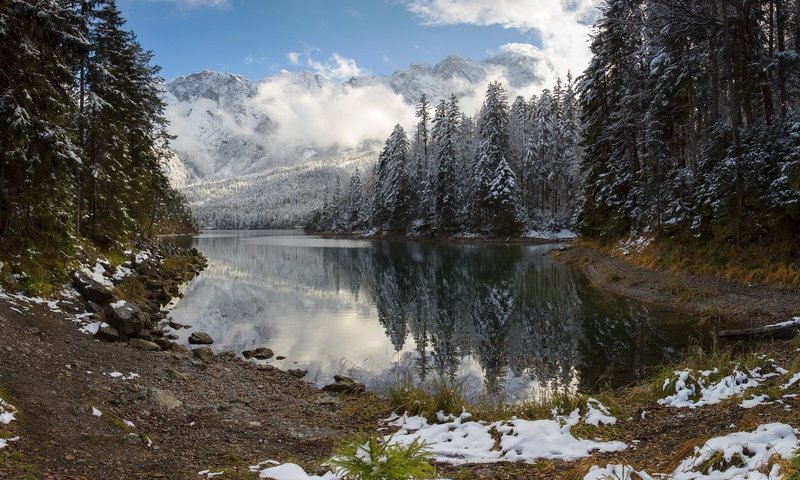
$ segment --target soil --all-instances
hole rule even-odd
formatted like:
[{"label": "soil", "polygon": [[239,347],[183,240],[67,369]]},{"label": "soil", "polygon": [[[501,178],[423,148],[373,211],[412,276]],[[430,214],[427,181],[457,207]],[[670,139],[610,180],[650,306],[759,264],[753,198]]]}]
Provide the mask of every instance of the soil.
[{"label": "soil", "polygon": [[[313,471],[316,461],[329,456],[335,444],[360,429],[375,428],[378,413],[361,405],[371,397],[366,394],[334,398],[298,378],[277,369],[266,370],[251,362],[218,356],[215,363],[207,365],[180,354],[141,351],[122,343],[106,343],[80,332],[64,314],[51,312],[46,306],[0,299],[0,394],[20,411],[16,420],[0,431],[0,437],[19,436],[19,440],[0,451],[0,478],[79,479],[201,478],[196,473],[206,469],[226,469],[225,478],[250,478],[246,467],[269,459],[292,460]],[[150,401],[150,390],[158,389],[183,403],[170,411]],[[126,380],[107,375],[112,372],[137,373],[140,377]],[[93,406],[102,412],[101,418],[92,414]],[[133,421],[135,428],[125,427],[123,420]]]},{"label": "soil", "polygon": [[610,256],[590,248],[578,246],[569,246],[553,251],[553,257],[565,263],[575,266],[584,272],[592,284],[616,294],[646,302],[708,316],[720,316],[744,326],[758,326],[785,321],[800,315],[800,292],[795,289],[786,289],[761,285],[746,285],[712,276],[646,269],[626,262],[623,257]]}]

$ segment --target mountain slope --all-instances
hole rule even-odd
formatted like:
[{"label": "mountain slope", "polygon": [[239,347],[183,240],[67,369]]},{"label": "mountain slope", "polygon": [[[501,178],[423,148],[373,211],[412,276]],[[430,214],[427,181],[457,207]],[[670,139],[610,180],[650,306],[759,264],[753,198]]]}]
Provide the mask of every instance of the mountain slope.
[{"label": "mountain slope", "polygon": [[177,78],[167,84],[164,94],[176,158],[169,161],[168,170],[173,183],[184,190],[201,225],[211,227],[227,225],[252,226],[292,225],[301,222],[311,209],[320,203],[324,186],[332,184],[336,174],[346,179],[354,163],[367,170],[395,123],[413,125],[413,105],[424,92],[434,102],[451,94],[459,96],[466,112],[477,110],[487,83],[498,78],[516,89],[529,89],[535,84],[534,61],[509,52],[478,62],[452,54],[435,66],[416,63],[387,77],[358,77],[339,83],[313,72],[284,72],[255,82],[235,74],[205,71]]}]

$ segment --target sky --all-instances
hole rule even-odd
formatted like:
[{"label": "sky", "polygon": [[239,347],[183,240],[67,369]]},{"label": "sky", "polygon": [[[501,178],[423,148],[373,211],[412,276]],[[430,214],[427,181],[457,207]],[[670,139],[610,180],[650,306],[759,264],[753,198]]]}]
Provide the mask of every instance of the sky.
[{"label": "sky", "polygon": [[387,75],[416,61],[434,64],[452,53],[478,60],[508,48],[526,49],[538,57],[554,76],[583,70],[588,60],[588,33],[595,14],[594,0],[117,0],[128,22],[127,28],[134,31],[145,48],[152,50],[166,80],[204,70],[234,72],[254,80],[274,75],[283,69],[291,71],[309,70],[337,80],[345,80],[356,75]]}]

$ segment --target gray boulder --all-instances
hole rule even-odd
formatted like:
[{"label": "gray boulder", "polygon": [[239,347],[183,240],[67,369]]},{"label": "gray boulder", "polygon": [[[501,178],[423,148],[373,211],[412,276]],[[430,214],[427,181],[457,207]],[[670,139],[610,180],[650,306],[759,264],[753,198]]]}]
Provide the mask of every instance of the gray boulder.
[{"label": "gray boulder", "polygon": [[213,344],[214,342],[210,335],[204,332],[193,332],[190,336],[188,340],[189,344],[201,344],[205,345],[209,344]]},{"label": "gray boulder", "polygon": [[349,377],[344,375],[335,375],[334,377],[335,383],[324,386],[322,390],[329,393],[338,394],[348,394],[364,392],[366,389],[364,384],[360,383]]},{"label": "gray boulder", "polygon": [[91,302],[100,305],[104,305],[111,301],[113,295],[110,289],[106,286],[96,281],[84,272],[79,271],[74,274],[73,284],[76,289],[87,302]]},{"label": "gray boulder", "polygon": [[210,348],[206,347],[200,347],[193,350],[192,353],[193,358],[199,360],[205,364],[212,364],[215,360],[214,353]]},{"label": "gray boulder", "polygon": [[142,330],[151,327],[150,318],[136,306],[127,302],[116,302],[105,307],[105,321],[110,325],[116,329],[121,339],[137,336]]},{"label": "gray boulder", "polygon": [[272,350],[268,348],[264,347],[260,347],[253,350],[246,350],[241,353],[245,359],[255,358],[258,359],[267,359],[272,358],[274,354]]},{"label": "gray boulder", "polygon": [[156,343],[138,338],[131,338],[128,340],[128,344],[133,347],[141,350],[150,351],[160,351],[161,347]]}]

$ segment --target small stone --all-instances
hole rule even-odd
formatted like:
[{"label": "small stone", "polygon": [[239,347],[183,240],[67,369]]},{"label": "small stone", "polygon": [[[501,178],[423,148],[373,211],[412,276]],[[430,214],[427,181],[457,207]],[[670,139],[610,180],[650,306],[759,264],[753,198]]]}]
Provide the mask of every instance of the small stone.
[{"label": "small stone", "polygon": [[276,369],[277,368],[272,365],[268,364],[263,364],[265,365],[259,365],[258,368],[259,371],[272,371]]},{"label": "small stone", "polygon": [[184,345],[176,343],[173,343],[170,347],[170,351],[177,353],[187,353],[189,352],[189,348]]},{"label": "small stone", "polygon": [[251,358],[262,359],[267,359],[271,358],[274,354],[272,350],[268,348],[264,347],[260,347],[253,350],[246,350],[241,353],[247,359]]},{"label": "small stone", "polygon": [[171,321],[168,322],[168,326],[173,329],[178,330],[185,328],[191,328],[191,326],[183,324],[181,324],[171,320]]},{"label": "small stone", "polygon": [[274,358],[277,360],[283,360],[287,357],[280,355],[279,355]]},{"label": "small stone", "polygon": [[141,350],[150,351],[160,351],[161,347],[155,343],[145,340],[138,338],[132,338],[128,340],[128,344],[133,347]]},{"label": "small stone", "polygon": [[261,422],[254,421],[250,421],[249,423],[248,421],[248,426],[252,428],[259,428],[262,426]]},{"label": "small stone", "polygon": [[302,378],[306,376],[308,372],[307,370],[297,369],[291,369],[286,371],[286,373],[298,378]]},{"label": "small stone", "polygon": [[183,381],[188,380],[189,376],[176,370],[171,368],[167,368],[165,371],[168,375],[178,380],[179,380]]},{"label": "small stone", "polygon": [[206,347],[202,347],[192,350],[193,359],[194,358],[198,360],[205,364],[212,364],[215,360],[214,353],[210,348]]},{"label": "small stone", "polygon": [[182,406],[182,402],[167,392],[156,388],[152,388],[147,391],[148,402],[153,408],[164,410],[172,410],[181,406]]},{"label": "small stone", "polygon": [[188,340],[190,344],[205,344],[205,345],[214,343],[213,339],[207,333],[203,332],[193,332],[190,336]]}]

